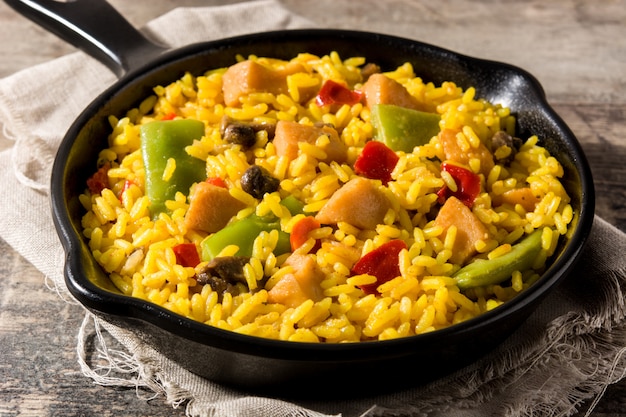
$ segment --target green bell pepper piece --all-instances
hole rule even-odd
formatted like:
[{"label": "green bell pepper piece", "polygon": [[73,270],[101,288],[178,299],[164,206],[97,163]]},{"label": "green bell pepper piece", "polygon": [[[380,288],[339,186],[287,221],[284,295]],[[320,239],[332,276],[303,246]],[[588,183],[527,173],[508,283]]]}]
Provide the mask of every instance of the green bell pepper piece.
[{"label": "green bell pepper piece", "polygon": [[531,268],[535,259],[540,252],[542,247],[542,229],[537,229],[518,243],[513,246],[510,252],[496,258],[489,260],[478,260],[473,262],[462,268],[451,276],[456,280],[458,286],[461,290],[474,287],[499,284],[510,278],[514,271],[525,271]]},{"label": "green bell pepper piece", "polygon": [[213,259],[228,245],[237,245],[239,249],[235,256],[248,257],[252,256],[252,250],[254,241],[262,231],[270,232],[272,230],[278,230],[279,236],[277,245],[273,252],[276,256],[289,252],[291,249],[289,239],[289,234],[281,230],[280,225],[280,221],[275,217],[260,217],[255,215],[251,215],[247,217],[231,223],[221,230],[205,238],[201,243],[201,256],[203,261],[209,261]]},{"label": "green bell pepper piece", "polygon": [[304,203],[292,195],[290,195],[281,200],[280,204],[284,206],[288,209],[292,216],[299,214],[304,214]]},{"label": "green bell pepper piece", "polygon": [[[205,127],[202,121],[186,119],[184,120],[154,121],[141,126],[140,131],[142,157],[146,173],[146,194],[150,201],[150,214],[155,217],[162,212],[167,212],[165,201],[173,199],[177,191],[188,194],[191,184],[206,180],[206,163],[201,160],[190,155],[185,151],[185,147],[191,145],[195,139],[200,139],[204,134]],[[162,178],[169,158],[174,158],[177,167],[167,182]]]},{"label": "green bell pepper piece", "polygon": [[428,143],[431,138],[439,133],[440,129],[439,125],[440,117],[438,114],[419,111],[399,106],[388,104],[378,104],[373,106],[371,113],[371,122],[374,128],[374,138],[382,142],[394,151],[402,151],[407,153],[411,153],[415,147]]}]

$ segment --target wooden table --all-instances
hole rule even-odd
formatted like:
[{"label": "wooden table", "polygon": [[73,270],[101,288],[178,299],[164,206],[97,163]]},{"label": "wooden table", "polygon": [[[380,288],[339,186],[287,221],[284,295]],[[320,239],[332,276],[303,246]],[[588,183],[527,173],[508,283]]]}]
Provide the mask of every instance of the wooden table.
[{"label": "wooden table", "polygon": [[[544,86],[549,100],[579,138],[590,161],[597,190],[597,214],[626,232],[626,0],[604,0],[597,2],[578,0],[487,1],[365,0],[320,0],[310,1],[284,0],[285,6],[322,26],[376,31],[413,38],[479,57],[503,61],[522,67],[534,74]],[[0,239],[0,250],[3,254],[0,263],[0,416],[81,416],[104,415],[127,416],[184,416],[184,406],[174,410],[159,397],[150,401],[137,397],[136,390],[101,387],[82,375],[77,363],[76,337],[83,315],[79,306],[61,302],[55,292],[46,287],[44,276]],[[20,16],[0,2],[0,78],[20,70],[74,51],[74,49]],[[110,0],[134,25],[139,26],[174,7],[218,5],[238,2],[225,0],[140,0],[136,1]],[[610,387],[591,415],[604,417],[626,415],[626,379]],[[10,146],[10,141],[0,137],[0,150]],[[139,390],[141,398],[149,394]]]}]

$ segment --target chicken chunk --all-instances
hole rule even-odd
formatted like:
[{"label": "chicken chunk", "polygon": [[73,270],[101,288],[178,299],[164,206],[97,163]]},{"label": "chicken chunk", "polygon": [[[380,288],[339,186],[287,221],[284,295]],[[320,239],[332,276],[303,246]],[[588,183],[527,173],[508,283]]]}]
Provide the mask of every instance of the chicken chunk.
[{"label": "chicken chunk", "polygon": [[443,240],[447,234],[448,230],[452,225],[456,226],[456,236],[452,250],[451,262],[462,265],[472,256],[476,253],[475,245],[478,240],[485,240],[489,238],[489,234],[487,228],[467,206],[454,196],[448,198],[440,210],[435,220],[435,225],[440,226],[444,229],[444,233],[441,239]]},{"label": "chicken chunk", "polygon": [[329,200],[316,215],[316,219],[323,224],[336,224],[339,222],[346,222],[360,229],[373,229],[379,224],[383,223],[384,217],[392,204],[382,191],[378,189],[373,181],[362,177],[355,177],[349,181],[333,194]]},{"label": "chicken chunk", "polygon": [[501,195],[497,195],[493,197],[493,202],[494,206],[498,206],[502,204],[509,204],[513,206],[519,204],[528,212],[533,212],[540,200],[540,196],[535,194],[530,187],[524,187],[522,188],[518,188],[506,191]]},{"label": "chicken chunk", "polygon": [[309,255],[291,254],[283,265],[294,267],[294,272],[286,275],[279,281],[275,285],[268,293],[268,302],[273,303],[279,303],[291,308],[295,308],[307,300],[320,301],[323,297],[323,290],[320,285],[321,282],[324,278],[324,274],[318,266],[314,258]]},{"label": "chicken chunk", "polygon": [[244,203],[230,195],[229,191],[225,188],[205,182],[192,185],[189,197],[189,207],[185,217],[185,225],[188,230],[197,230],[209,233],[213,233],[222,229],[238,211],[245,207]]},{"label": "chicken chunk", "polygon": [[312,126],[290,121],[279,121],[276,126],[275,136],[273,142],[277,155],[281,156],[285,156],[290,160],[294,160],[298,155],[298,142],[305,142],[314,144],[320,136],[324,135],[328,137],[329,141],[321,149],[325,152],[327,157],[321,161],[328,162],[334,161],[341,163],[346,162],[348,148],[339,136],[338,132],[333,128],[327,125],[319,126]]},{"label": "chicken chunk", "polygon": [[421,111],[426,111],[425,107],[414,97],[409,93],[403,85],[381,73],[375,73],[370,75],[367,81],[363,84],[362,91],[365,97],[366,106],[371,109],[375,104],[390,104]]},{"label": "chicken chunk", "polygon": [[493,155],[485,145],[480,142],[477,147],[471,147],[467,150],[460,146],[456,136],[457,132],[450,129],[443,129],[439,135],[439,140],[442,146],[446,159],[466,166],[470,166],[470,160],[477,159],[480,161],[480,172],[487,176],[495,164],[494,162]]},{"label": "chicken chunk", "polygon": [[[281,94],[288,94],[287,77],[298,72],[302,72],[304,68],[300,63],[291,63],[280,69],[274,69],[251,60],[246,60],[229,67],[222,77],[223,84],[222,89],[226,106],[236,106],[240,105],[239,99],[247,94],[258,92],[268,92],[276,95]],[[313,86],[300,89],[300,95],[303,102],[314,96],[320,86]]]}]

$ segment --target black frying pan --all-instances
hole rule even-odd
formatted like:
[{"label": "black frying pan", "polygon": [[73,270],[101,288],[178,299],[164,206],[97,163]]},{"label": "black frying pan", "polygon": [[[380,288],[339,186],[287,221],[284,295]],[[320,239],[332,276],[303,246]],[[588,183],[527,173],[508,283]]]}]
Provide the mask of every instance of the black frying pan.
[{"label": "black frying pan", "polygon": [[[593,183],[587,161],[575,136],[545,100],[543,89],[533,76],[518,68],[505,64],[476,59],[420,42],[373,33],[339,30],[300,30],[268,32],[196,44],[174,50],[168,50],[147,40],[103,0],[95,0],[60,3],[48,0],[4,0],[13,8],[103,62],[120,78],[90,104],[66,133],[54,163],[51,181],[51,198],[54,221],[67,255],[65,271],[67,287],[77,300],[98,316],[111,323],[128,329],[166,356],[193,372],[219,382],[261,391],[288,393],[301,382],[323,384],[324,391],[312,393],[319,399],[334,390],[347,395],[346,376],[352,388],[364,393],[394,388],[409,375],[413,383],[429,381],[477,360],[511,335],[549,293],[572,271],[592,226],[594,211]],[[120,294],[93,258],[82,236],[80,221],[83,211],[77,197],[85,188],[85,181],[95,170],[98,152],[104,147],[110,130],[107,120],[108,115],[122,115],[151,93],[152,87],[171,83],[188,71],[194,74],[233,64],[236,54],[266,56],[289,59],[302,51],[322,55],[336,50],[342,57],[363,56],[387,70],[409,61],[423,80],[439,83],[450,80],[464,88],[475,86],[478,96],[510,107],[517,117],[517,133],[524,138],[536,133],[546,148],[561,162],[565,170],[564,185],[571,197],[577,215],[570,232],[560,244],[550,267],[538,282],[510,302],[475,319],[433,333],[397,340],[336,345],[281,342],[240,335],[203,325],[172,313],[158,306]],[[384,383],[372,384],[373,378]]]}]

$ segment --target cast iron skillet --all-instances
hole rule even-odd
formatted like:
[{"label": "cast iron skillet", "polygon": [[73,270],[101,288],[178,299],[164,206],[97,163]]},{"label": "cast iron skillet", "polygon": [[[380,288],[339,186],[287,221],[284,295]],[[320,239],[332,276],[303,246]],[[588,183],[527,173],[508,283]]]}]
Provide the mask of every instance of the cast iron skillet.
[{"label": "cast iron skillet", "polygon": [[[578,259],[591,228],[594,212],[593,184],[587,161],[575,136],[548,104],[543,90],[535,78],[521,69],[505,64],[476,59],[416,41],[367,32],[336,30],[298,30],[261,33],[191,45],[180,49],[168,50],[147,40],[103,0],[95,0],[60,3],[48,0],[5,0],[11,7],[104,62],[120,79],[90,104],[69,129],[58,151],[51,177],[51,199],[54,222],[66,252],[65,278],[68,289],[85,307],[104,320],[130,330],[157,350],[192,372],[221,383],[276,395],[295,394],[300,381],[321,388],[313,393],[318,399],[334,392],[345,395],[354,389],[364,394],[397,387],[396,381],[427,382],[473,362],[510,336],[557,284],[569,274]],[[301,51],[322,55],[334,50],[343,57],[362,56],[388,70],[409,60],[423,80],[439,83],[450,80],[465,88],[475,86],[478,96],[510,107],[517,117],[518,136],[524,138],[536,133],[546,148],[563,164],[565,171],[564,183],[577,214],[570,232],[559,246],[551,265],[539,281],[512,301],[475,319],[428,334],[396,340],[347,344],[313,344],[275,341],[241,335],[197,323],[152,304],[120,294],[93,258],[82,236],[80,221],[83,211],[77,197],[85,188],[85,181],[95,170],[98,152],[105,147],[110,130],[107,120],[108,115],[122,115],[150,94],[153,86],[169,84],[188,71],[194,74],[233,64],[236,54],[266,56],[289,59]]]}]

